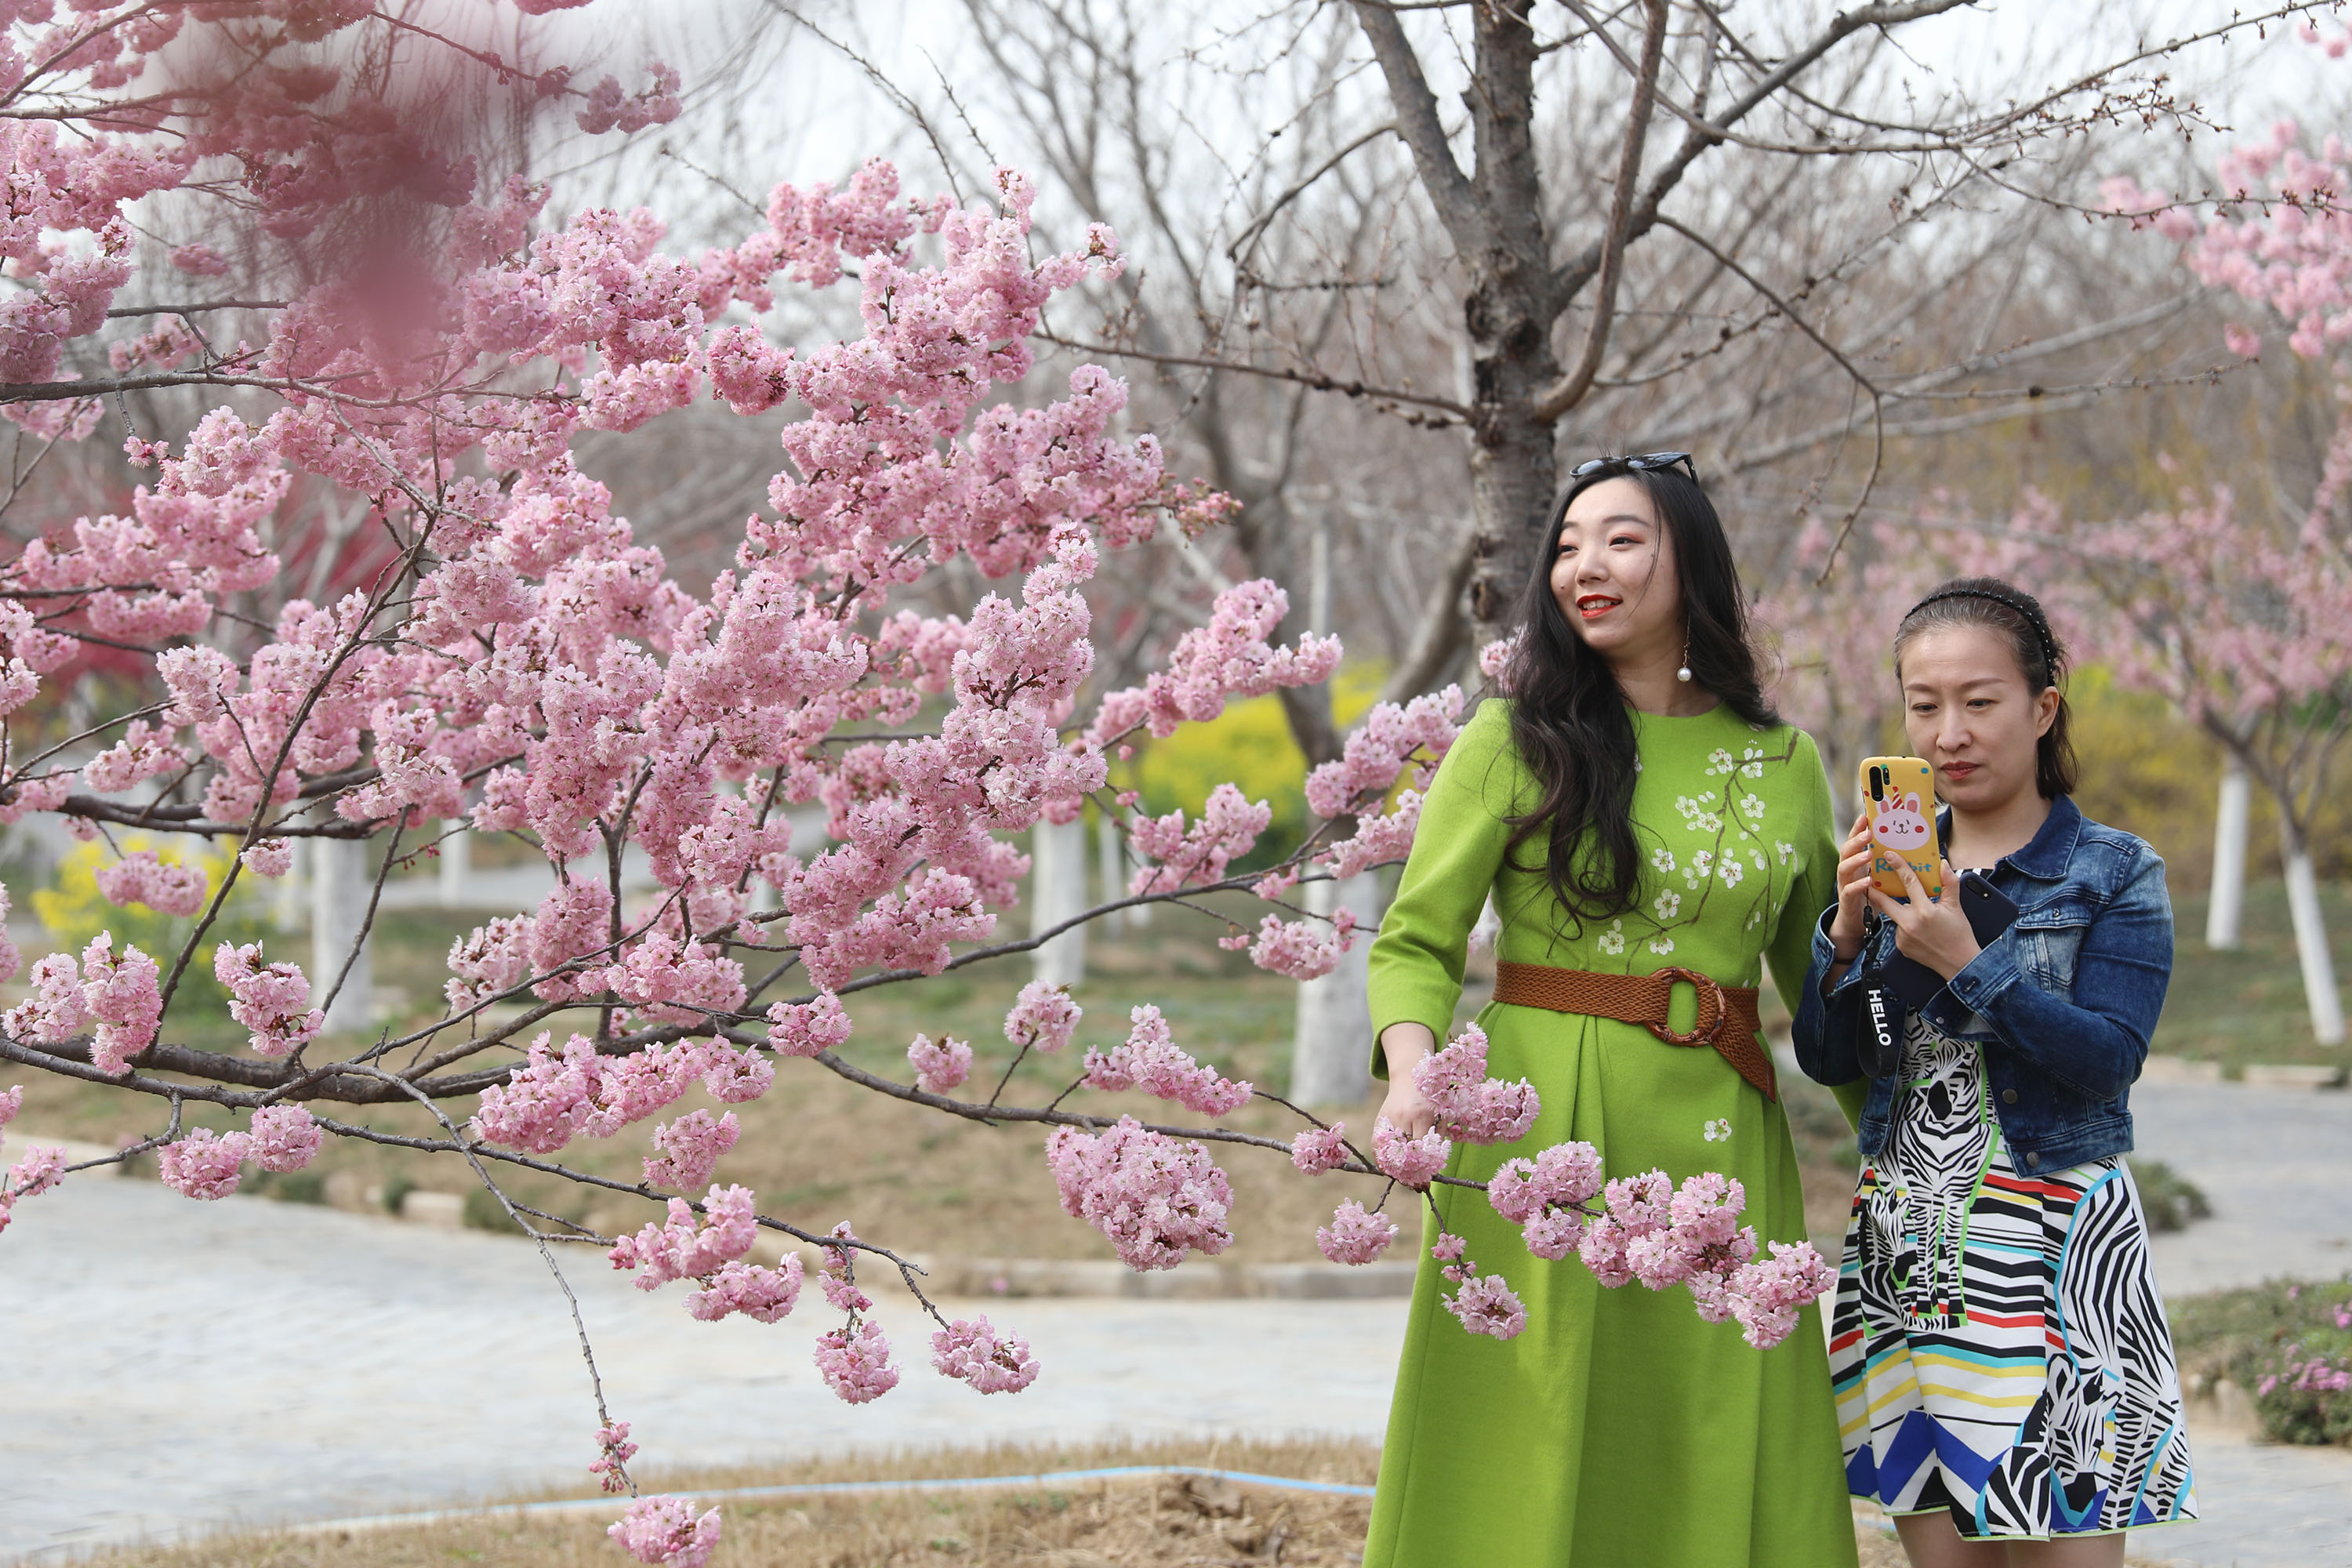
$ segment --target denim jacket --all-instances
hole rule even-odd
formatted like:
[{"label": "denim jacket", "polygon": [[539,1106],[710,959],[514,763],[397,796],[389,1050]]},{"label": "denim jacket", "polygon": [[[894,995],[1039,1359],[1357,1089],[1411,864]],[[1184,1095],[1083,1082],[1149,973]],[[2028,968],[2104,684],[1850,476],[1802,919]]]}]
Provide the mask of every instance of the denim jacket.
[{"label": "denim jacket", "polygon": [[[2059,797],[2031,843],[1996,864],[1990,879],[2021,910],[2014,925],[1956,974],[1922,1011],[1928,1023],[1950,1037],[1981,1047],[2002,1136],[2021,1169],[2053,1171],[2126,1152],[2134,1146],[2127,1089],[2139,1075],[2168,987],[2173,951],[2171,911],[2161,859],[2143,839],[2084,818],[2069,798]],[[1811,963],[1793,1026],[1794,1052],[1807,1076],[1832,1087],[1861,1079],[1859,977],[1893,952],[1895,931],[1892,921],[1870,914],[1863,951],[1832,987],[1823,984],[1836,959],[1827,932],[1833,908],[1816,923]],[[1872,1081],[1858,1131],[1861,1152],[1874,1157],[1888,1137],[1895,1079]]]}]

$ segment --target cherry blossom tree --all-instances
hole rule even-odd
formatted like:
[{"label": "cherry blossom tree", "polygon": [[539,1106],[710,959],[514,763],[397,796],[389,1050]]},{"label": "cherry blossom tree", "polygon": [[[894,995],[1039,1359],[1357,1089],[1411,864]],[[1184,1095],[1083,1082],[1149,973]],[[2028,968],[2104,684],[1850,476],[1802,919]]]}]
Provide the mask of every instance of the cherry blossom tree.
[{"label": "cherry blossom tree", "polygon": [[[1106,783],[1112,759],[1248,698],[1325,681],[1341,656],[1333,637],[1276,641],[1287,599],[1267,581],[1236,584],[1140,682],[1096,686],[1087,587],[1106,552],[1218,524],[1230,502],[1170,475],[1156,441],[1123,429],[1124,386],[1094,365],[1017,401],[1046,303],[1123,264],[1109,229],[1038,255],[1026,179],[1000,170],[987,202],[907,196],[878,161],[841,184],[780,185],[735,244],[670,255],[654,213],[592,208],[551,217],[545,189],[479,173],[387,112],[383,85],[337,69],[388,39],[436,47],[599,135],[661,123],[679,107],[674,73],[581,89],[375,0],[9,1],[0,127],[10,153],[7,297],[0,301],[0,415],[47,444],[113,439],[117,395],[167,385],[235,393],[183,429],[123,432],[124,452],[152,477],[121,507],[49,528],[0,566],[0,822],[44,813],[86,840],[127,828],[234,848],[217,877],[133,848],[98,874],[104,897],[191,920],[177,950],[148,952],[110,931],[33,965],[27,999],[0,1018],[0,1060],[153,1101],[162,1177],[191,1200],[231,1194],[249,1170],[299,1170],[331,1135],[462,1161],[546,1258],[585,1246],[703,1321],[792,1313],[811,1265],[748,1260],[762,1232],[809,1247],[830,1310],[815,1364],[845,1401],[879,1398],[902,1376],[858,1268],[895,1269],[930,1318],[933,1367],[984,1394],[1019,1391],[1041,1370],[1019,1334],[940,1312],[913,1264],[847,1224],[813,1233],[770,1215],[719,1172],[740,1131],[734,1112],[663,1115],[695,1084],[735,1106],[821,1071],[942,1114],[1039,1130],[1066,1207],[1142,1269],[1227,1246],[1231,1189],[1210,1148],[1254,1148],[1423,1190],[1442,1182],[1450,1141],[1515,1142],[1533,1125],[1533,1089],[1491,1080],[1474,1033],[1423,1068],[1442,1126],[1423,1141],[1317,1121],[1286,1141],[1225,1124],[1264,1091],[1199,1063],[1149,1004],[1046,1104],[1008,1101],[1012,1063],[1072,1050],[1084,1020],[1066,991],[1034,983],[1008,1000],[999,1071],[982,1075],[974,1042],[915,1037],[902,1080],[845,1060],[857,999],[1049,940],[997,938],[1027,866],[1018,836],[1097,805],[1139,858],[1125,892],[1072,918],[1248,890],[1276,910],[1223,940],[1294,978],[1324,973],[1361,933],[1295,907],[1297,888],[1401,858],[1464,707],[1458,689],[1380,707],[1307,784],[1326,828],[1270,872],[1237,875],[1270,814],[1227,784],[1198,816],[1148,816]],[[534,907],[486,921],[452,946],[442,1017],[354,1045],[324,1026],[349,976],[221,937],[226,906],[245,879],[283,877],[295,840],[364,845],[381,883],[430,845],[434,823],[515,837],[546,858],[555,885]],[[1609,1283],[1689,1284],[1701,1314],[1775,1343],[1827,1279],[1809,1247],[1759,1251],[1736,1183],[1651,1172],[1603,1184],[1600,1152],[1571,1143],[1513,1163],[1492,1195],[1545,1259],[1574,1250]],[[586,432],[628,433],[707,395],[740,416],[786,416],[769,501],[705,593],[681,584],[572,456]],[[257,626],[238,608],[285,567],[263,532],[297,482],[352,497],[384,546],[372,573],[326,602],[290,598]],[[89,646],[129,653],[147,676],[135,701],[58,739],[34,724],[58,673]],[[612,1534],[643,1562],[704,1563],[721,1524],[681,1498],[638,1498]],[[520,1170],[648,1202],[641,1228],[612,1236],[516,1204],[499,1177]],[[780,347],[757,324],[781,291],[854,288],[861,332]],[[1508,1338],[1525,1318],[1502,1276],[1440,1243],[1465,1328]],[[225,988],[245,1050],[205,1049],[175,1037],[199,963]],[[1012,586],[950,616],[919,615],[899,597],[956,563]],[[631,1494],[629,1425],[607,1407],[583,1328],[595,1407],[593,1474]],[[646,1126],[649,1150],[636,1183],[566,1165],[566,1148]],[[0,1177],[0,1222],[79,1167],[37,1147]],[[1396,1224],[1348,1203],[1323,1238],[1335,1259],[1376,1257]],[[278,293],[118,305],[125,290],[202,290],[239,256]],[[1198,1119],[1167,1126],[1088,1113],[1083,1092],[1142,1090]],[[409,1103],[431,1113],[432,1135],[387,1132],[342,1109]],[[821,806],[829,847],[796,856],[785,809]],[[645,856],[655,895],[624,897],[624,852]],[[234,1131],[185,1126],[188,1105],[232,1112]],[[250,324],[235,341],[201,324],[232,307]],[[585,0],[514,0],[531,16]]]},{"label": "cherry blossom tree", "polygon": [[[2352,418],[2342,411],[2352,380],[2343,346],[2352,336],[2352,213],[2343,206],[2352,160],[2335,133],[2310,148],[2298,127],[2287,121],[2221,160],[2217,190],[2189,202],[2142,190],[2129,178],[2110,182],[2103,195],[2114,211],[2182,245],[2190,270],[2286,324],[2288,351],[2327,370],[2339,406],[2319,473],[2293,517],[2242,506],[2231,486],[2182,494],[2178,509],[2088,531],[2083,542],[2101,568],[2091,576],[2107,590],[2118,678],[2165,695],[2223,747],[2236,767],[2272,795],[2306,1000],[2316,1038],[2341,1045],[2346,1028],[2319,902],[2308,836],[2337,748],[2352,730],[2352,517],[2346,491],[2352,476]],[[2233,323],[2225,333],[2231,353],[2256,359],[2265,344],[2261,327]],[[2305,39],[2341,58],[2352,35],[2326,41],[2311,27]]]}]

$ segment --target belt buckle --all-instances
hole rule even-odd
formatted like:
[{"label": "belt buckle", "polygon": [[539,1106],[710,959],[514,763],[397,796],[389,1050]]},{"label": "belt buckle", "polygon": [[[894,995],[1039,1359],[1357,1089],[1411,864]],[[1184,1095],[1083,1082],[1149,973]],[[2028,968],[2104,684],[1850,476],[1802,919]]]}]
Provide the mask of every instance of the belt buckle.
[{"label": "belt buckle", "polygon": [[1729,1016],[1727,1001],[1719,984],[1705,973],[1679,966],[1670,966],[1653,973],[1668,978],[1667,1005],[1670,1008],[1673,984],[1677,981],[1690,984],[1697,994],[1698,1012],[1692,1030],[1685,1034],[1674,1031],[1664,1019],[1644,1025],[1660,1041],[1676,1046],[1692,1047],[1715,1044]]}]

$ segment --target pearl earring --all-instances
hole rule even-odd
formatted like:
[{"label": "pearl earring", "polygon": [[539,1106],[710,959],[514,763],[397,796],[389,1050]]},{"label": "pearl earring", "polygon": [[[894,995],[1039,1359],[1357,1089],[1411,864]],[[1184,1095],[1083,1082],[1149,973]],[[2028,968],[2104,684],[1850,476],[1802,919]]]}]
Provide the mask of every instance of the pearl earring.
[{"label": "pearl earring", "polygon": [[1688,642],[1686,638],[1681,665],[1675,672],[1675,678],[1678,682],[1688,684],[1692,679],[1692,672],[1688,665]]}]

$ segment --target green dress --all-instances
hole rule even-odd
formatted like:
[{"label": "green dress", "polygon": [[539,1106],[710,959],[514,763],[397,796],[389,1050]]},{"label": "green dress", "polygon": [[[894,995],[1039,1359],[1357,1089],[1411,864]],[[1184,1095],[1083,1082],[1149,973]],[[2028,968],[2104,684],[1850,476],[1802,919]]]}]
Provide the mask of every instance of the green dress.
[{"label": "green dress", "polygon": [[[1443,1220],[1483,1269],[1501,1272],[1526,1304],[1527,1329],[1509,1342],[1467,1333],[1441,1305],[1446,1285],[1423,1246],[1373,1510],[1365,1568],[1837,1568],[1856,1552],[1818,1309],[1770,1352],[1748,1346],[1736,1322],[1703,1322],[1686,1289],[1602,1288],[1578,1259],[1538,1260],[1479,1192],[1434,1186]],[[1813,742],[1793,727],[1754,728],[1723,706],[1692,718],[1633,714],[1641,760],[1633,808],[1644,861],[1638,911],[1577,931],[1544,882],[1542,831],[1506,867],[1507,816],[1528,807],[1535,786],[1510,740],[1507,703],[1489,700],[1467,724],[1431,784],[1406,871],[1370,952],[1370,1013],[1375,1030],[1412,1019],[1446,1037],[1459,999],[1467,938],[1492,890],[1501,960],[1632,974],[1686,966],[1738,987],[1758,985],[1763,958],[1791,1004],[1808,967],[1812,923],[1833,899],[1835,858],[1827,783]],[[1759,1238],[1796,1241],[1806,1236],[1797,1160],[1785,1115],[1711,1049],[1672,1047],[1639,1026],[1491,1003],[1479,1013],[1494,1077],[1531,1080],[1542,1099],[1539,1120],[1519,1144],[1455,1147],[1448,1173],[1486,1181],[1504,1161],[1570,1139],[1593,1143],[1612,1178],[1660,1167],[1675,1179],[1714,1169],[1741,1181]],[[1677,985],[1672,1026],[1690,1028],[1696,997]]]}]

